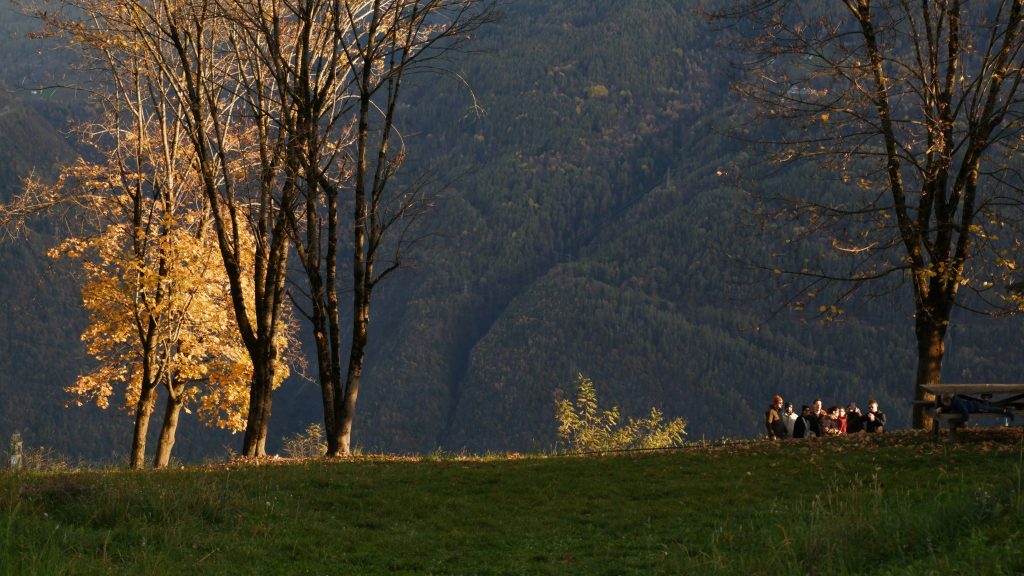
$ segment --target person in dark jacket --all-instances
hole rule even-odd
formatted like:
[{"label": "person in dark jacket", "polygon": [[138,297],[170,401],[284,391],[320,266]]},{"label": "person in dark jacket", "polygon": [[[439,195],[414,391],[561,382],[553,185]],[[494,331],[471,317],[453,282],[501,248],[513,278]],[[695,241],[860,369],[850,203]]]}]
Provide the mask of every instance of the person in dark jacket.
[{"label": "person in dark jacket", "polygon": [[823,436],[837,436],[841,434],[838,418],[839,418],[839,408],[836,406],[832,406],[827,409],[826,413],[819,418],[819,423]]},{"label": "person in dark jacket", "polygon": [[863,416],[859,408],[856,404],[851,402],[847,409],[847,434],[855,434],[863,431]]},{"label": "person in dark jacket", "polygon": [[886,415],[880,410],[876,400],[870,399],[868,405],[868,410],[864,415],[864,430],[869,433],[884,432],[884,428],[886,423]]},{"label": "person in dark jacket", "polygon": [[821,437],[821,430],[819,424],[818,419],[814,414],[811,407],[807,405],[803,405],[799,416],[794,424],[794,429],[793,438]]},{"label": "person in dark jacket", "polygon": [[787,437],[785,427],[782,418],[782,414],[783,398],[777,394],[773,399],[773,403],[767,408],[765,416],[765,423],[768,438],[773,440],[778,439],[784,439]]},{"label": "person in dark jacket", "polygon": [[1014,414],[1009,409],[986,402],[968,397],[949,393],[944,393],[939,398],[936,414],[948,413],[960,414],[961,419],[959,423],[955,422],[950,422],[951,426],[961,425],[966,426],[970,413],[989,413],[1002,414],[1012,419]]}]

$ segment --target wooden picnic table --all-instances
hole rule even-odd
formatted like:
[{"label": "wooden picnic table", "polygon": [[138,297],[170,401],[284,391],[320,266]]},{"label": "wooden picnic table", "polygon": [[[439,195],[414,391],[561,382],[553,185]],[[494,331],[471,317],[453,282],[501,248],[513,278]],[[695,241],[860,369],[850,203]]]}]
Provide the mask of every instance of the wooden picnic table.
[{"label": "wooden picnic table", "polygon": [[938,396],[945,393],[950,393],[976,397],[996,405],[1015,406],[1019,404],[1024,404],[1024,384],[988,384],[980,383],[976,384],[953,383],[949,384],[936,384],[922,385],[921,388]]},{"label": "wooden picnic table", "polygon": [[[938,384],[922,385],[921,388],[937,396],[947,393],[962,395],[982,400],[994,406],[1006,409],[1017,418],[1017,425],[1021,425],[1021,418],[1016,416],[1024,415],[1024,384],[983,384],[949,383],[951,384]],[[933,429],[936,435],[939,433],[939,420],[947,420],[950,424],[950,429],[954,434],[961,417],[954,413],[935,414],[935,402],[929,402],[928,411],[936,423]],[[1011,420],[1006,414],[992,413],[979,413],[977,417],[995,417],[1004,419],[1004,425],[1009,425]]]}]

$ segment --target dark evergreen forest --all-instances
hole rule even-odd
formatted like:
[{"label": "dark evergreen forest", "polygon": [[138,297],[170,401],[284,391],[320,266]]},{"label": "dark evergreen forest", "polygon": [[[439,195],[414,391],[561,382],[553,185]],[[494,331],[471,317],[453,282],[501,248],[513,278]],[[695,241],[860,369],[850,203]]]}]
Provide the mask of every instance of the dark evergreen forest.
[{"label": "dark evergreen forest", "polygon": [[[370,451],[547,450],[556,444],[555,400],[570,392],[578,371],[594,379],[602,402],[621,406],[624,415],[644,415],[652,405],[687,420],[690,439],[758,435],[763,410],[775,392],[799,405],[821,397],[827,404],[878,399],[894,427],[908,426],[913,385],[914,347],[910,302],[898,279],[851,302],[837,320],[823,320],[815,306],[801,313],[782,306],[773,261],[797,261],[807,253],[774,254],[754,223],[755,197],[775,189],[816,188],[829,194],[829,178],[812,170],[774,170],[758,160],[766,152],[735,136],[757,130],[729,86],[731,68],[721,44],[728,37],[711,30],[689,0],[639,2],[518,0],[503,4],[504,19],[484,30],[470,52],[451,55],[444,75],[419,75],[406,100],[400,125],[411,156],[402,173],[411,182],[425,174],[436,192],[436,206],[423,222],[413,265],[388,280],[376,298],[365,378],[355,428],[355,444]],[[65,453],[103,459],[129,448],[127,416],[69,407],[63,390],[85,360],[78,339],[84,320],[70,275],[56,269],[43,253],[59,222],[39,222],[27,242],[4,241],[0,260],[0,438],[20,428],[30,444],[52,446]],[[8,197],[29,169],[45,171],[74,154],[65,136],[68,123],[88,112],[73,93],[23,89],[53,81],[32,76],[63,69],[61,60],[24,37],[29,23],[6,15],[1,19],[0,196]],[[1015,318],[991,318],[960,313],[950,334],[944,374],[947,381],[1019,381],[1021,325]],[[278,393],[270,434],[278,440],[319,419],[317,385],[295,378]],[[182,458],[217,456],[238,439],[200,431],[195,419],[182,422]]]}]

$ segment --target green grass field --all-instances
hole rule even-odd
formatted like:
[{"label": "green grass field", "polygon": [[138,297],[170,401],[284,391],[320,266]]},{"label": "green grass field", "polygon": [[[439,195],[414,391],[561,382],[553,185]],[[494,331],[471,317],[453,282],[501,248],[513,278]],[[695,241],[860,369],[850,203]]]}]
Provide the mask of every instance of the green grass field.
[{"label": "green grass field", "polygon": [[1024,438],[1018,429],[963,432],[956,442],[910,433],[804,442],[756,442],[655,452],[610,455],[488,458],[370,458],[278,464],[241,464],[158,472],[92,471],[52,474],[0,473],[0,574],[338,574],[1024,574]]}]

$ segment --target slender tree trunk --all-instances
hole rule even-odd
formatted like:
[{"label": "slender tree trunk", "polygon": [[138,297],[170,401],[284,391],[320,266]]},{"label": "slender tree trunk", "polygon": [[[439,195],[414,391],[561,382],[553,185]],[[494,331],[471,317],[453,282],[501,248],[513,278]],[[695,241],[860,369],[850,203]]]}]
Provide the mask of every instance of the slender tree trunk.
[{"label": "slender tree trunk", "polygon": [[164,414],[154,465],[157,468],[163,468],[168,465],[175,441],[176,430],[182,405],[180,393],[172,393],[168,395],[168,399]]},{"label": "slender tree trunk", "polygon": [[[928,313],[924,307],[919,307],[915,324],[915,333],[918,346],[917,365],[914,397],[915,401],[935,401],[935,395],[925,391],[921,386],[932,384],[939,384],[941,377],[941,370],[944,353],[944,341],[948,320],[948,314],[936,316]],[[926,406],[921,404],[915,404],[913,411],[913,419],[912,424],[915,429],[931,430],[934,421],[927,417],[928,412]]]},{"label": "slender tree trunk", "polygon": [[[316,192],[317,187],[315,183],[306,193],[306,222],[307,232],[304,263],[309,283],[312,308],[311,320],[316,348],[318,373],[321,391],[327,447],[327,454],[333,456],[338,452],[336,429],[335,393],[336,387],[334,383],[337,379],[336,364],[333,359],[337,352],[337,345],[333,338],[337,322],[336,318],[331,318],[329,308],[330,295],[336,294],[336,290],[330,270],[330,258],[336,257],[335,251],[328,245],[328,277],[331,281],[325,282],[321,272],[320,244],[321,240],[321,225],[317,210],[319,197]],[[329,225],[337,225],[334,217]],[[336,236],[331,234],[332,239]]]},{"label": "slender tree trunk", "polygon": [[[340,313],[337,285],[338,208],[336,192],[330,189],[327,193],[328,225],[328,238],[326,250],[326,285],[329,287],[326,292],[327,306],[326,313],[328,324],[328,334],[330,373],[330,381],[321,381],[321,385],[330,390],[330,398],[333,404],[330,408],[332,420],[330,426],[325,428],[328,446],[328,455],[333,456],[340,455],[342,449],[340,440],[336,394],[341,388],[341,336]],[[325,410],[328,409],[325,396]],[[348,453],[348,444],[344,449]]]},{"label": "slender tree trunk", "polygon": [[[339,338],[335,276],[329,258],[336,258],[336,249],[328,245],[327,283],[321,274],[320,241],[320,224],[317,212],[317,196],[311,190],[307,195],[307,238],[304,247],[297,243],[297,247],[302,254],[310,289],[312,312],[310,316],[316,348],[317,365],[327,442],[327,453],[330,457],[339,455],[337,429],[336,395],[339,388],[340,368],[338,360]],[[336,234],[331,231],[330,242],[336,242]],[[336,226],[336,216],[329,225]]]},{"label": "slender tree trunk", "polygon": [[[321,387],[325,429],[327,438],[328,455],[336,455],[338,448],[336,435],[333,433],[336,429],[335,391],[333,367],[330,356],[330,350],[325,316],[320,302],[314,301],[314,333],[317,351],[318,374]],[[322,287],[313,288],[314,298],[320,299]]]},{"label": "slender tree trunk", "polygon": [[355,410],[365,355],[365,348],[367,341],[367,329],[369,317],[369,289],[365,288],[365,298],[358,304],[353,324],[353,338],[344,392],[339,398],[340,402],[337,408],[338,428],[337,432],[339,451],[338,455],[345,456],[351,454],[351,435]]},{"label": "slender tree trunk", "polygon": [[130,467],[134,469],[141,469],[145,467],[145,455],[149,421],[155,406],[156,398],[156,387],[143,384],[139,399],[136,408],[136,412],[130,463]]}]

